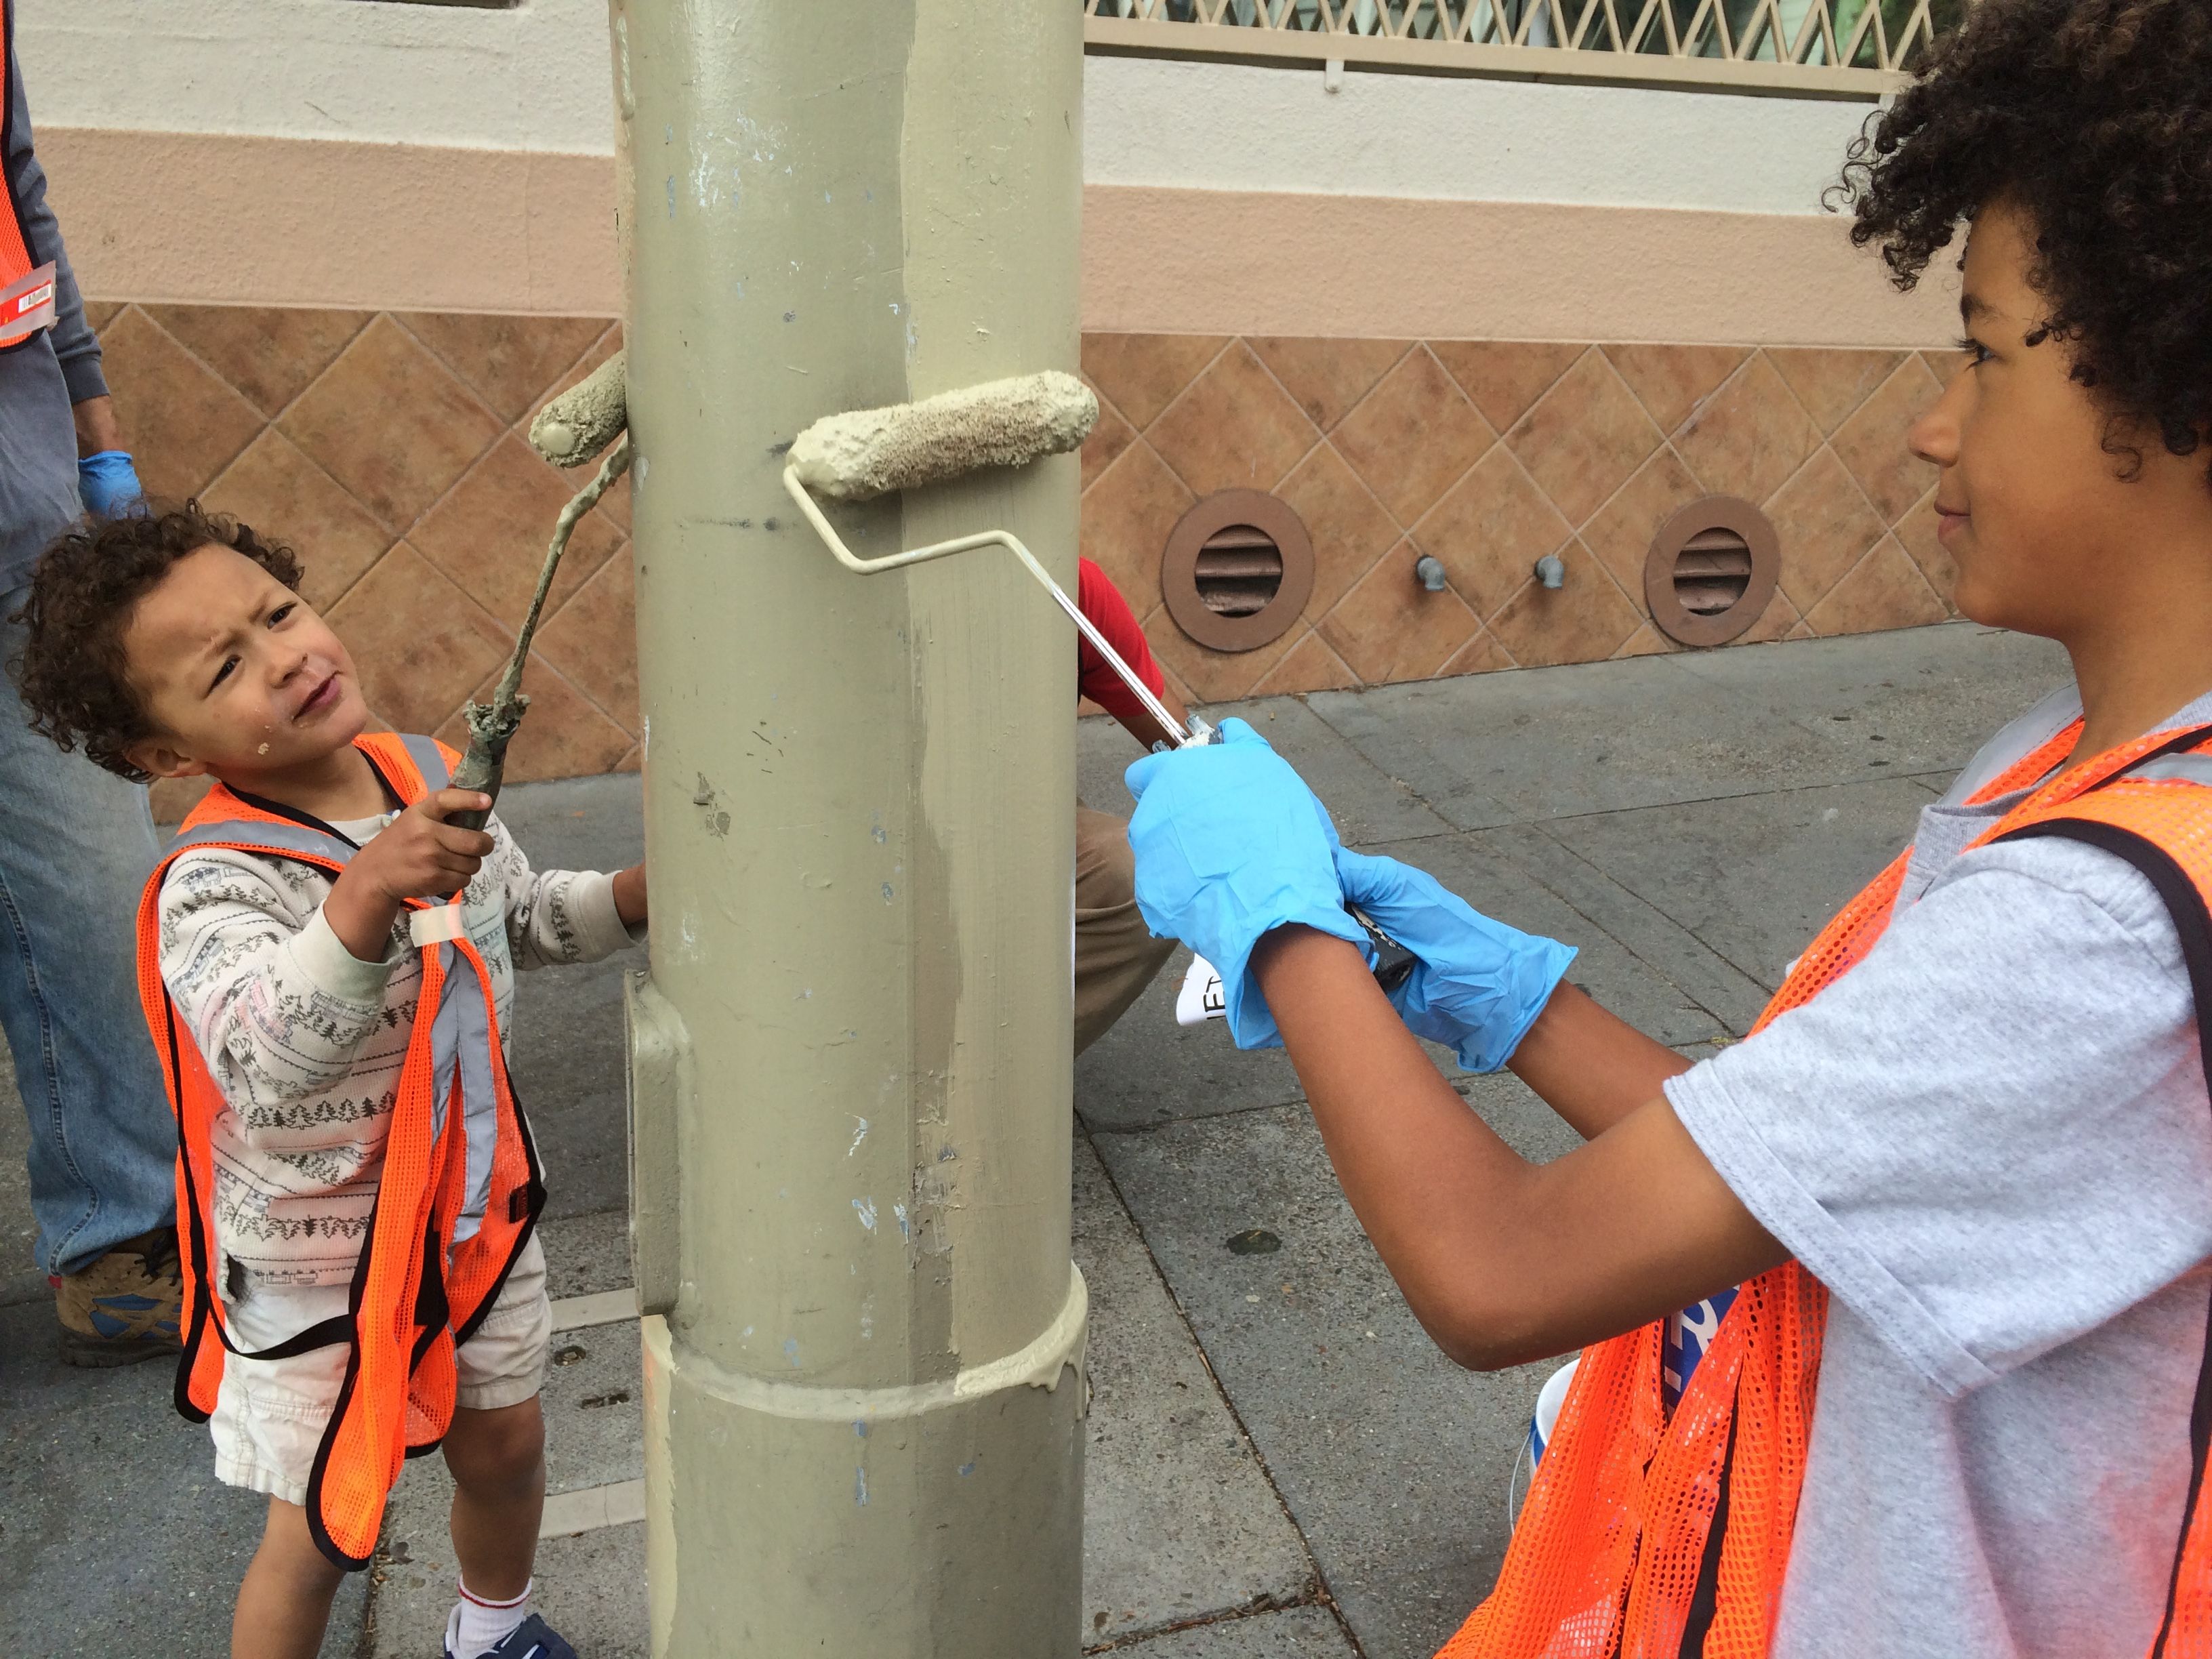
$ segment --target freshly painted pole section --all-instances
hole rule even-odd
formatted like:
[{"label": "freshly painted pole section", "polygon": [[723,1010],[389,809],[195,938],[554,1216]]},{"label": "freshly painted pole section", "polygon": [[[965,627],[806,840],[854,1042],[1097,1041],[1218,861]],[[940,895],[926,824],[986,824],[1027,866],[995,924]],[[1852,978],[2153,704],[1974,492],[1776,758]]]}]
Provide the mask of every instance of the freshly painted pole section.
[{"label": "freshly painted pole section", "polygon": [[[781,490],[782,447],[817,416],[1076,363],[1081,17],[1061,0],[612,0],[615,82],[632,173],[628,368],[647,832],[654,900],[651,975],[631,989],[635,1243],[647,1331],[647,1558],[656,1655],[1042,1656],[1079,1650],[1085,1291],[1069,1261],[1073,635],[1012,560],[983,556],[865,580],[839,568]],[[834,512],[863,557],[997,526],[1020,535],[1064,584],[1075,579],[1078,460],[1073,455]]]}]

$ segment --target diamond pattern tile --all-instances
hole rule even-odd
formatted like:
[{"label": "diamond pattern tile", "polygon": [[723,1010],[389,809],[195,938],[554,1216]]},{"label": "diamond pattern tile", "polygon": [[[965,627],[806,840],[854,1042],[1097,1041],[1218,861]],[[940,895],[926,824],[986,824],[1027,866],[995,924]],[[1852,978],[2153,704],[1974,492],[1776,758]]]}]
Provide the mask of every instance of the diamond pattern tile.
[{"label": "diamond pattern tile", "polygon": [[1683,648],[1661,633],[1652,623],[1646,622],[1639,626],[1634,634],[1614,651],[1611,659],[1620,660],[1639,656],[1668,653]]},{"label": "diamond pattern tile", "polygon": [[289,410],[280,422],[287,434],[395,533],[404,532],[456,483],[500,434],[501,426],[476,395],[388,315],[380,315]]},{"label": "diamond pattern tile", "polygon": [[1413,347],[1409,340],[1269,337],[1255,337],[1249,342],[1253,350],[1293,397],[1311,421],[1324,432],[1333,428]]},{"label": "diamond pattern tile", "polygon": [[622,728],[634,735],[641,731],[636,662],[634,651],[622,649],[635,638],[635,591],[634,562],[626,546],[602,562],[598,571],[538,632],[533,648]]},{"label": "diamond pattern tile", "polygon": [[1262,696],[1357,688],[1362,681],[1328,646],[1318,632],[1308,627],[1297,634],[1297,642],[1280,661],[1254,685],[1252,696]]},{"label": "diamond pattern tile", "polygon": [[1664,440],[1637,398],[1600,351],[1582,356],[1508,433],[1505,441],[1571,525],[1580,526],[1629,479]]},{"label": "diamond pattern tile", "polygon": [[1938,518],[1934,507],[1935,494],[1933,490],[1898,524],[1893,533],[1951,613],[1956,614],[1954,594],[1957,570],[1954,561],[1937,537]]},{"label": "diamond pattern tile", "polygon": [[1258,681],[1286,655],[1299,634],[1296,627],[1279,640],[1249,653],[1222,653],[1197,645],[1181,632],[1162,605],[1145,619],[1143,628],[1150,645],[1185,702],[1200,704],[1231,701],[1248,696]]},{"label": "diamond pattern tile", "polygon": [[[534,650],[524,671],[523,687],[532,702],[507,753],[505,781],[517,783],[614,771],[634,747],[634,735],[621,729]],[[456,750],[465,748],[469,735],[459,704],[434,734]],[[462,701],[483,701],[489,696],[497,675],[492,674],[472,688]]]},{"label": "diamond pattern tile", "polygon": [[1823,447],[1766,502],[1765,510],[1776,526],[1786,556],[1782,562],[1781,587],[1801,611],[1819,603],[1884,535],[1887,528],[1833,451]]},{"label": "diamond pattern tile", "polygon": [[607,331],[605,319],[453,313],[411,313],[400,314],[399,321],[505,421],[512,422],[532,410],[547,386],[574,364]]},{"label": "diamond pattern tile", "polygon": [[1322,638],[1364,682],[1376,684],[1427,678],[1437,672],[1480,629],[1480,620],[1455,592],[1430,593],[1421,589],[1413,574],[1419,550],[1409,542],[1400,542],[1318,625]]},{"label": "diamond pattern tile", "polygon": [[1484,629],[1462,647],[1438,672],[1438,677],[1448,677],[1510,669],[1518,665],[1492,635]]},{"label": "diamond pattern tile", "polygon": [[1304,614],[1310,622],[1324,615],[1400,537],[1395,523],[1332,445],[1318,445],[1273,491],[1297,513],[1312,540],[1316,576]]},{"label": "diamond pattern tile", "polygon": [[1644,344],[1607,346],[1605,355],[1663,432],[1673,432],[1737,369],[1750,352],[1742,348]]},{"label": "diamond pattern tile", "polygon": [[1793,392],[1762,354],[1751,358],[1724,386],[1705,401],[1674,435],[1674,447],[1691,471],[1708,489],[1762,503],[1803,465],[1820,442],[1820,435]]},{"label": "diamond pattern tile", "polygon": [[1197,498],[1146,443],[1137,441],[1084,494],[1081,503],[1080,544],[1083,553],[1097,563],[1141,617],[1160,602],[1159,568],[1170,533]]},{"label": "diamond pattern tile", "polygon": [[1143,334],[1095,334],[1084,337],[1081,356],[1082,370],[1097,389],[1140,432],[1169,406],[1228,343],[1226,337]]},{"label": "diamond pattern tile", "polygon": [[328,619],[354,658],[369,707],[398,731],[434,732],[479,683],[504,660],[510,646],[507,637],[488,615],[412,548],[403,543],[385,557],[331,610]]},{"label": "diamond pattern tile", "polygon": [[1903,362],[1905,353],[1889,351],[1768,348],[1765,355],[1796,395],[1824,434],[1832,434]]},{"label": "diamond pattern tile", "polygon": [[357,501],[276,429],[266,428],[206,490],[207,504],[292,547],[306,569],[301,592],[311,605],[325,611],[391,548],[393,538]]},{"label": "diamond pattern tile", "polygon": [[1102,399],[1098,421],[1080,451],[1081,488],[1087,489],[1097,478],[1136,439],[1136,432],[1109,404]]},{"label": "diamond pattern tile", "polygon": [[1529,580],[1488,623],[1489,630],[1521,666],[1537,666],[1601,659],[1609,656],[1644,623],[1642,611],[1630,603],[1593,555],[1577,541],[1569,543],[1559,554],[1567,568],[1563,587],[1551,591]]},{"label": "diamond pattern tile", "polygon": [[1424,349],[1410,352],[1335,428],[1331,441],[1402,527],[1412,525],[1490,448],[1494,435],[1489,424],[1434,356]]},{"label": "diamond pattern tile", "polygon": [[1431,350],[1495,429],[1509,429],[1589,348],[1580,343],[1470,341],[1431,341]]},{"label": "diamond pattern tile", "polygon": [[1819,635],[1828,636],[1923,624],[1946,620],[1948,611],[1895,537],[1887,537],[1838,583],[1820,603],[1804,612],[1804,622]]},{"label": "diamond pattern tile", "polygon": [[[409,532],[410,544],[509,630],[519,628],[535,588],[555,520],[574,492],[571,483],[511,432]],[[620,528],[595,509],[579,520],[549,595],[548,615],[551,615],[598,570],[624,538]]]},{"label": "diamond pattern tile", "polygon": [[1480,617],[1489,617],[1528,579],[1535,562],[1559,549],[1572,535],[1571,528],[1505,446],[1497,446],[1422,519],[1411,533],[1419,550],[1435,556],[1443,565],[1454,588]]},{"label": "diamond pattern tile", "polygon": [[1916,356],[1901,365],[1833,434],[1833,447],[1887,522],[1894,525],[1917,504],[1936,483],[1936,469],[1911,455],[1903,438],[1911,427],[1941,397],[1942,384],[1927,363]]},{"label": "diamond pattern tile", "polygon": [[372,319],[369,312],[286,307],[171,305],[144,307],[149,314],[267,416],[275,417],[317,378]]},{"label": "diamond pattern tile", "polygon": [[103,359],[125,443],[133,452],[139,477],[149,495],[158,500],[180,501],[198,495],[257,436],[264,422],[250,403],[140,308],[133,306],[112,320],[101,337]]},{"label": "diamond pattern tile", "polygon": [[1318,429],[1248,346],[1233,342],[1145,432],[1152,447],[1194,492],[1201,497],[1229,488],[1271,490],[1320,439]]},{"label": "diamond pattern tile", "polygon": [[1710,493],[1693,477],[1670,447],[1662,447],[1582,529],[1582,540],[1607,568],[1623,591],[1632,596],[1642,595],[1644,568],[1656,532],[1676,511]]}]

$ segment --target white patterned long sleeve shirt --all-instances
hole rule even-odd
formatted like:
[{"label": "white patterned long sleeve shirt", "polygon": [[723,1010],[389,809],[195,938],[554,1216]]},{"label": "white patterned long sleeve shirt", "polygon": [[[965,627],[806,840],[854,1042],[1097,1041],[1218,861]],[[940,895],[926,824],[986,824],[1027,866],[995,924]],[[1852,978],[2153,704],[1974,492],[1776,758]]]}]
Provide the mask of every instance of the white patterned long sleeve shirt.
[{"label": "white patterned long sleeve shirt", "polygon": [[[180,855],[165,875],[159,902],[161,972],[169,994],[226,1102],[211,1132],[219,1285],[329,1285],[351,1280],[374,1208],[389,1120],[415,1018],[422,968],[403,913],[379,962],[364,962],[348,952],[321,912],[332,883],[319,869],[290,860],[211,848]],[[463,923],[489,969],[501,1038],[509,1032],[514,969],[598,961],[643,937],[625,927],[616,910],[611,875],[590,872],[536,872],[495,815],[486,826],[495,844],[463,896]],[[388,818],[334,826],[358,842],[380,830]]]}]

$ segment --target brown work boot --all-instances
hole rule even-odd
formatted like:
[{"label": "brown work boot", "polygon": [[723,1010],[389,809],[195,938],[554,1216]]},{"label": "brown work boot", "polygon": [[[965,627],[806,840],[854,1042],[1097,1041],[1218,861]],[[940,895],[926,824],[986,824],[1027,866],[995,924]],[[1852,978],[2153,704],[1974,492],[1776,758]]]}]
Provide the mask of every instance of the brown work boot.
[{"label": "brown work boot", "polygon": [[179,1352],[181,1268],[175,1229],[164,1227],[121,1243],[80,1272],[54,1279],[60,1328],[59,1356],[64,1364],[90,1368],[120,1366]]}]

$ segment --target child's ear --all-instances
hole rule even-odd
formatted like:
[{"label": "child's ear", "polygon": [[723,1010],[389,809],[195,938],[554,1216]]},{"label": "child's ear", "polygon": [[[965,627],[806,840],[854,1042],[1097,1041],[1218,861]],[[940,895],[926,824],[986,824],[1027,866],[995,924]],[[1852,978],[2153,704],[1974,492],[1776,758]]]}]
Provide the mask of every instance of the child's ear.
[{"label": "child's ear", "polygon": [[158,779],[182,778],[206,775],[210,769],[204,762],[188,758],[155,738],[129,744],[124,751],[124,757],[139,769]]}]

